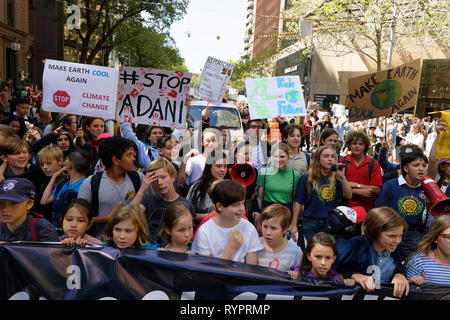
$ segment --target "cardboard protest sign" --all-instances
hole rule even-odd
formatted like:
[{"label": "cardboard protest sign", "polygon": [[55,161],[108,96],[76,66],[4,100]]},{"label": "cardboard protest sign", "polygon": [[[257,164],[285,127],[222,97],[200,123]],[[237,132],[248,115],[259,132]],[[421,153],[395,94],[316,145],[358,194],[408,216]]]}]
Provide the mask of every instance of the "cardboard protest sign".
[{"label": "cardboard protest sign", "polygon": [[300,81],[299,76],[285,76],[279,77],[253,79],[245,79],[250,115],[251,119],[273,118],[279,116],[283,117],[296,116],[306,116],[306,108]]},{"label": "cardboard protest sign", "polygon": [[208,102],[214,104],[221,104],[230,78],[235,65],[210,57],[208,57],[203,69],[197,88],[196,88],[194,96],[200,99]]},{"label": "cardboard protest sign", "polygon": [[421,60],[418,59],[411,62],[391,69],[365,75],[349,79],[348,84],[348,90],[349,94],[347,103],[349,110],[348,116],[350,122],[359,121],[394,114],[394,113],[414,107],[417,103],[419,91],[419,85],[421,73]]},{"label": "cardboard protest sign", "polygon": [[117,100],[116,117],[117,120],[140,124],[152,125],[182,129],[186,128],[186,115],[187,107],[186,103],[189,95],[190,85],[192,74],[178,71],[172,71],[132,67],[120,67],[119,72],[118,96]]},{"label": "cardboard protest sign", "polygon": [[106,67],[46,59],[43,76],[43,96],[42,107],[45,111],[99,117],[106,119],[114,119],[115,115],[117,92],[118,70]]}]

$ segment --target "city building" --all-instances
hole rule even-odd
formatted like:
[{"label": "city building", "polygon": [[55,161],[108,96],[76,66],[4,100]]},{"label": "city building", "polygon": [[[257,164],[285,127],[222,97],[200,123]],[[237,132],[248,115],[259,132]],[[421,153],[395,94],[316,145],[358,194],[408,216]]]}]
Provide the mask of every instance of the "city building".
[{"label": "city building", "polygon": [[283,9],[283,5],[285,4],[285,0],[249,0],[247,8],[247,17],[246,26],[244,55],[251,57],[255,56],[276,48],[278,31],[280,26],[278,17]]},{"label": "city building", "polygon": [[[44,6],[44,0],[0,0],[0,82],[14,80],[15,76],[22,71],[26,75],[29,83],[42,84],[42,76],[45,59],[52,59],[63,60],[63,48],[64,44],[62,23],[55,22],[58,11],[62,10],[62,6],[58,3],[54,6]],[[19,49],[17,52],[13,49]]]},{"label": "city building", "polygon": [[[276,75],[298,75],[303,85],[306,99],[310,102],[318,102],[323,110],[329,110],[333,103],[346,105],[348,94],[348,79],[361,75],[377,71],[377,64],[362,53],[344,47],[331,38],[327,38],[317,33],[313,30],[309,37],[300,41],[291,41],[281,42],[276,64]],[[395,35],[399,37],[405,37],[399,43],[409,43],[408,47],[395,47],[392,52],[391,68],[419,58],[423,60],[418,105],[412,110],[408,110],[408,113],[413,113],[418,116],[424,116],[425,112],[450,109],[450,80],[448,76],[450,72],[450,53],[447,47],[436,41],[430,43],[426,46],[412,45],[414,39],[408,39],[406,35]],[[282,5],[283,10],[289,10],[289,5]],[[305,14],[304,19],[309,20],[311,15]],[[381,70],[387,69],[383,62]],[[374,51],[367,51],[376,56]],[[278,31],[283,33],[283,27]],[[387,55],[387,51],[382,53]]]}]

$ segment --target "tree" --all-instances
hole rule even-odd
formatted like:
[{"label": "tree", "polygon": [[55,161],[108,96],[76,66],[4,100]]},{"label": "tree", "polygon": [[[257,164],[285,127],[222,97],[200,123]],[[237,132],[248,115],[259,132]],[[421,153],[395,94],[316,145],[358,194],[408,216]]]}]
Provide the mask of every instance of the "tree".
[{"label": "tree", "polygon": [[114,39],[116,55],[122,65],[144,67],[154,68],[158,69],[169,70],[187,71],[184,61],[175,45],[174,41],[168,33],[154,31],[138,22],[130,21],[123,24],[119,27]]},{"label": "tree", "polygon": [[274,49],[262,54],[261,54],[252,58],[245,56],[240,59],[236,61],[227,61],[235,66],[229,82],[227,86],[233,88],[240,92],[245,92],[245,79],[261,78],[273,76],[277,74],[276,66],[274,68],[275,60],[274,61],[276,50]]},{"label": "tree", "polygon": [[[148,28],[156,32],[162,32],[170,27],[171,24],[182,16],[186,11],[188,0],[84,0],[67,2],[81,5],[81,28],[68,31],[69,35],[65,42],[65,44],[77,52],[77,60],[82,63],[92,64],[95,62],[106,65],[108,61],[109,55],[116,45],[114,37],[118,30],[123,24],[131,21],[146,24]],[[46,0],[49,5],[56,2],[53,0]],[[62,19],[64,21],[69,17],[66,13]]]},{"label": "tree", "polygon": [[[450,29],[450,13],[448,9],[448,0],[331,0],[327,1],[293,0],[293,8],[286,16],[287,18],[300,17],[313,21],[313,27],[314,33],[312,42],[315,51],[326,50],[334,50],[339,56],[352,52],[356,52],[375,62],[379,72],[388,58],[387,54],[390,47],[400,51],[400,55],[407,55],[408,48],[419,47],[423,50],[427,50],[438,47],[448,54],[448,36]],[[295,27],[288,31],[294,31]],[[307,39],[306,43],[311,40]]]}]

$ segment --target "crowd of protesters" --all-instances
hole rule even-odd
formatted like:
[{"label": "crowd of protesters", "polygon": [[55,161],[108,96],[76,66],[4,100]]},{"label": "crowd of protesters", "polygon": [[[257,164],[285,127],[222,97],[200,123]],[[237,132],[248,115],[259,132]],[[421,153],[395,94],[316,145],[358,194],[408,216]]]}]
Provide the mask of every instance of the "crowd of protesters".
[{"label": "crowd of protesters", "polygon": [[[352,123],[329,112],[310,111],[305,117],[262,119],[250,119],[248,106],[240,106],[245,135],[225,144],[221,130],[208,127],[207,115],[202,121],[199,145],[194,142],[195,133],[187,129],[181,138],[171,134],[171,129],[130,124],[95,118],[45,112],[41,107],[42,91],[34,85],[12,98],[8,93],[9,87],[6,83],[0,96],[2,123],[0,127],[0,241],[60,241],[68,246],[99,245],[172,251],[204,255],[279,269],[294,279],[300,275],[341,281],[348,286],[358,284],[370,292],[376,287],[368,267],[376,265],[380,268],[382,282],[394,283],[394,295],[400,297],[408,293],[410,284],[432,283],[450,285],[450,215],[435,217],[430,214],[430,200],[420,181],[425,176],[432,177],[445,195],[450,196],[450,159],[436,159],[437,140],[445,125],[437,118],[401,115]],[[251,163],[256,178],[243,186],[229,172],[236,163]]]}]

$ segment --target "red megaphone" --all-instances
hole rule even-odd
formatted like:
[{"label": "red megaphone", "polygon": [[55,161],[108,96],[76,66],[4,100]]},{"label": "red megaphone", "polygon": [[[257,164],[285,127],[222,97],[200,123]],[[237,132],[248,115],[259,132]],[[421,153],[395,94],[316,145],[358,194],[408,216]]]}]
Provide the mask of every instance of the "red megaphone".
[{"label": "red megaphone", "polygon": [[427,195],[431,198],[432,202],[431,212],[432,216],[436,218],[443,214],[450,214],[450,198],[445,195],[432,178],[425,176],[421,179],[421,183],[424,188]]},{"label": "red megaphone", "polygon": [[249,186],[253,183],[256,178],[256,171],[251,163],[244,163],[242,164],[236,164],[231,168],[230,172],[232,180],[235,181],[240,184],[245,188]]}]

